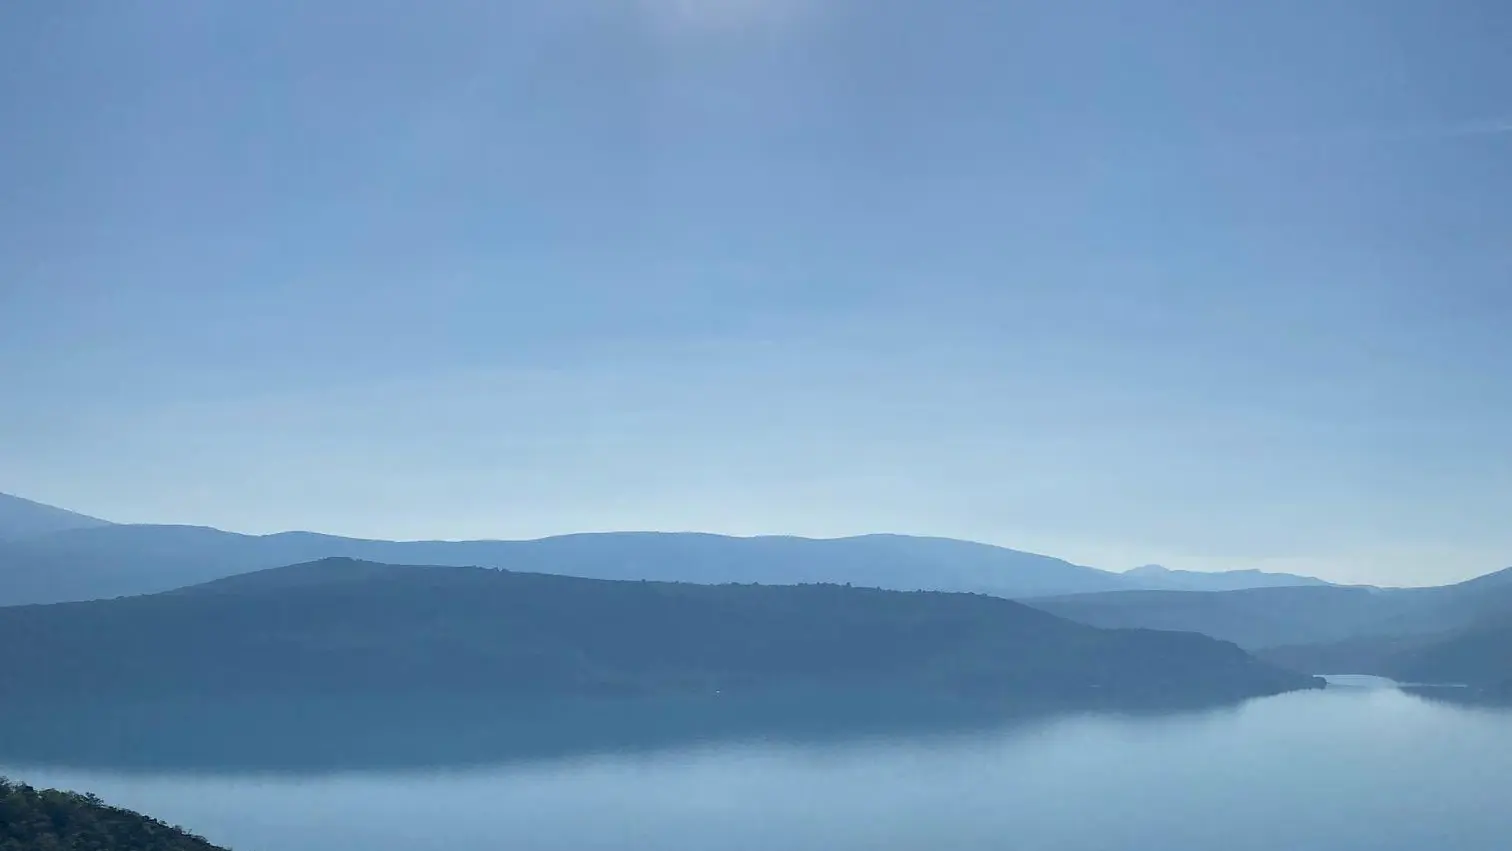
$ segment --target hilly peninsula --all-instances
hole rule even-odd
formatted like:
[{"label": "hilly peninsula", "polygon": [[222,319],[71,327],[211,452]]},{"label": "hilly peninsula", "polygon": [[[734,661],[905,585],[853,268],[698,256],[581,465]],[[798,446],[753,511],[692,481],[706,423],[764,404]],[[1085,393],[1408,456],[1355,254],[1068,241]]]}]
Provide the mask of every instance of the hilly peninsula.
[{"label": "hilly peninsula", "polygon": [[859,690],[1055,706],[1202,703],[1319,687],[1320,681],[1261,662],[1233,644],[1190,633],[1092,628],[1001,598],[971,594],[887,591],[832,585],[711,585],[587,579],[480,568],[398,566],[345,559],[324,560],[236,576],[167,593],[113,600],[0,608],[0,701],[21,702],[61,698],[80,704],[104,704],[124,698],[447,695],[492,699],[601,698],[677,694],[737,696],[784,690]]}]

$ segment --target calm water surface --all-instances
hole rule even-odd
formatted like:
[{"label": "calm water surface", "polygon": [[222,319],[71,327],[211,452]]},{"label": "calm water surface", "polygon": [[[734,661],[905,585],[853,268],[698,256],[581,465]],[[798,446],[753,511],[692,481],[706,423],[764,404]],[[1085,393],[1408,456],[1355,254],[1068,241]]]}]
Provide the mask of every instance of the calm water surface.
[{"label": "calm water surface", "polygon": [[391,851],[485,849],[833,851],[837,849],[1084,849],[1352,851],[1503,851],[1512,846],[1512,713],[1456,707],[1406,694],[1366,679],[1344,688],[1258,700],[1225,709],[1159,716],[1061,716],[968,732],[896,735],[804,742],[744,741],[464,767],[276,773],[247,771],[234,765],[192,772],[9,763],[0,772],[37,785],[93,791],[112,801],[186,826],[238,851]]}]

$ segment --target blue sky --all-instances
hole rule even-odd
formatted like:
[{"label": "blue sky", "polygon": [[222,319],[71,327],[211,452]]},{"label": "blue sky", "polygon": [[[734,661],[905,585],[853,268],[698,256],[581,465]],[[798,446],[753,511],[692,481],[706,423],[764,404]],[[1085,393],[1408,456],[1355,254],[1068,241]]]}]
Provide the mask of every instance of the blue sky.
[{"label": "blue sky", "polygon": [[1512,6],[1406,0],[907,2],[888,0],[463,0],[420,5],[393,0],[19,2],[0,9],[0,489],[123,521],[199,523],[255,532],[300,528],[378,537],[525,537],[580,530],[639,528],[820,535],[891,531],[975,538],[1117,569],[1153,561],[1176,567],[1298,569],[1341,580],[1417,584],[1457,579],[1512,564],[1512,209]]}]

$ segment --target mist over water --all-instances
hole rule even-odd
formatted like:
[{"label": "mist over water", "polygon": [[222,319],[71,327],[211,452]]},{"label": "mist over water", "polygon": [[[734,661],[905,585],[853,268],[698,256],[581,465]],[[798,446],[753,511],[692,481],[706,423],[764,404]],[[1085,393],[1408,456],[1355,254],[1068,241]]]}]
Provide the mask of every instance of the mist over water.
[{"label": "mist over water", "polygon": [[[1216,709],[1162,713],[1061,715],[846,726],[837,718],[705,730],[701,737],[629,738],[646,725],[626,723],[616,736],[580,729],[585,746],[491,751],[471,760],[457,738],[395,742],[374,734],[368,756],[348,750],[282,768],[223,747],[221,765],[149,758],[155,742],[143,738],[108,749],[0,741],[0,771],[33,784],[80,789],[181,824],[240,851],[339,851],[343,849],[714,849],[1100,849],[1388,851],[1504,849],[1512,824],[1503,784],[1512,771],[1512,712],[1464,707],[1409,694],[1374,679],[1355,679],[1323,692],[1295,693]],[[288,727],[288,753],[302,746],[299,728]],[[412,760],[387,758],[407,748]]]}]

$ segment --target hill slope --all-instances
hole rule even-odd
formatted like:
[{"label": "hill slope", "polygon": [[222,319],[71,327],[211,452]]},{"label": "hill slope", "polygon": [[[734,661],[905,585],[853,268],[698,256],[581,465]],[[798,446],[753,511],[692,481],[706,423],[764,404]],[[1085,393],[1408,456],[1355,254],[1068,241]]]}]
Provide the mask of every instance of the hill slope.
[{"label": "hill slope", "polygon": [[1110,628],[1149,628],[1199,632],[1251,648],[1341,640],[1374,629],[1408,608],[1400,597],[1379,590],[1321,586],[1252,589],[1224,592],[1166,591],[1132,591],[1065,596],[1030,601],[1035,607],[1081,623]]},{"label": "hill slope", "polygon": [[1337,642],[1285,646],[1263,650],[1260,655],[1278,665],[1299,671],[1328,673],[1343,672],[1380,675],[1408,683],[1469,686],[1475,689],[1496,691],[1512,696],[1512,616],[1502,615],[1479,620],[1466,627],[1433,634],[1401,634],[1364,636]]},{"label": "hill slope", "polygon": [[7,494],[0,493],[0,540],[19,539],[75,529],[102,527],[111,525],[106,521]]},{"label": "hill slope", "polygon": [[1226,592],[1176,592],[1132,591],[1088,594],[1032,600],[1034,606],[1069,619],[1096,626],[1189,630],[1228,640],[1252,650],[1357,641],[1366,638],[1431,637],[1453,632],[1502,613],[1512,613],[1512,571],[1504,571],[1455,585],[1412,589],[1383,589],[1324,586],[1250,589]]},{"label": "hill slope", "polygon": [[1261,663],[1233,645],[1192,634],[1098,630],[1006,600],[980,595],[894,592],[836,586],[720,586],[596,580],[471,568],[407,567],[329,559],[234,577],[176,592],[117,600],[0,609],[0,700],[27,700],[48,696],[100,702],[130,695],[440,694],[503,697],[741,693],[778,689],[891,689],[1056,704],[1224,700],[1315,686],[1315,681]]},{"label": "hill slope", "polygon": [[33,851],[37,849],[91,849],[95,851],[224,851],[201,838],[138,813],[109,806],[92,796],[54,790],[40,790],[0,778],[0,851]]},{"label": "hill slope", "polygon": [[75,530],[14,543],[0,549],[0,605],[95,599],[163,591],[240,573],[329,557],[350,557],[386,563],[492,567],[595,578],[714,583],[735,582],[777,584],[833,582],[903,590],[920,589],[987,593],[1009,598],[1097,591],[1127,587],[1118,575],[1044,556],[958,540],[885,535],[823,540],[783,537],[738,538],[694,533],[611,533],[570,535],[529,541],[399,542],[354,539],[300,532],[260,536],[241,535],[202,527],[125,525]]},{"label": "hill slope", "polygon": [[1481,624],[1446,638],[1418,647],[1410,647],[1389,657],[1383,667],[1386,674],[1404,682],[1448,684],[1461,684],[1512,695],[1512,620],[1501,620]]}]

